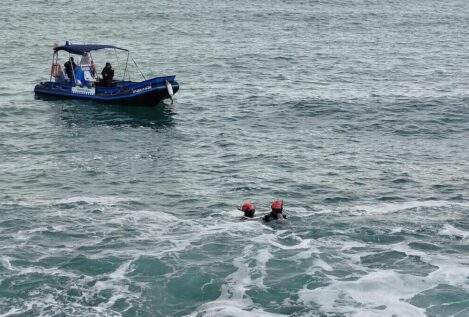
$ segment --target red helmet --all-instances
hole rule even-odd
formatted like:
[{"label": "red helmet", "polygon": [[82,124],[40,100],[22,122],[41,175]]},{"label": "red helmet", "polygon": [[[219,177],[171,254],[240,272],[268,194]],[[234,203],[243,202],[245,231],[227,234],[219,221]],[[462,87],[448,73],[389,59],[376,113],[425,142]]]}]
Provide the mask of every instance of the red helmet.
[{"label": "red helmet", "polygon": [[273,211],[282,211],[283,209],[283,201],[276,200],[272,202],[271,207]]},{"label": "red helmet", "polygon": [[246,212],[250,212],[255,211],[255,205],[250,202],[245,202],[242,206],[241,211]]}]

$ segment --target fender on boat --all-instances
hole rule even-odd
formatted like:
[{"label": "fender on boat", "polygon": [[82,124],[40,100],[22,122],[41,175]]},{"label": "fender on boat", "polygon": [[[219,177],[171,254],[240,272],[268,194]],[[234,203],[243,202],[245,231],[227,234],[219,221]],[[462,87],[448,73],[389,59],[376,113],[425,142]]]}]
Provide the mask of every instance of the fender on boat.
[{"label": "fender on boat", "polygon": [[173,102],[173,98],[174,94],[173,89],[171,84],[167,79],[166,82],[166,86],[168,94],[171,100],[171,105]]}]

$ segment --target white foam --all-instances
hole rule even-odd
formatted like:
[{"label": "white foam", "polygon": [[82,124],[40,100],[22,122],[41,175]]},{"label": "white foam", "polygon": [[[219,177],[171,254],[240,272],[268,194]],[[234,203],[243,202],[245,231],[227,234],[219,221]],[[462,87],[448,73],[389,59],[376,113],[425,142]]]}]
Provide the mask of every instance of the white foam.
[{"label": "white foam", "polygon": [[279,242],[278,242],[278,238],[275,234],[271,234],[266,236],[270,237],[269,238],[269,242],[271,245],[284,250],[303,250],[305,249],[310,250],[311,248],[311,239],[303,239],[299,238],[299,243],[294,245],[284,245]]},{"label": "white foam", "polygon": [[419,280],[427,284],[427,288],[432,288],[440,284],[447,284],[463,288],[469,291],[469,287],[467,284],[467,277],[469,274],[468,257],[464,255],[449,254],[438,252],[428,252],[414,249],[408,246],[408,242],[402,242],[392,246],[392,250],[394,250],[405,253],[409,256],[417,256],[421,258],[421,260],[436,267],[434,271],[430,272],[428,276],[420,277]]},{"label": "white foam", "polygon": [[421,208],[435,208],[456,206],[467,207],[469,206],[469,204],[465,203],[459,203],[447,201],[409,201],[411,202],[393,203],[385,203],[374,205],[365,205],[357,206],[349,208],[350,212],[362,214],[363,212],[368,213],[378,213],[382,214],[393,213],[402,211],[410,209]]},{"label": "white foam", "polygon": [[334,268],[323,260],[321,259],[316,259],[314,264],[323,270],[328,271],[332,271],[333,269]]},{"label": "white foam", "polygon": [[257,286],[259,288],[265,289],[264,282],[263,284],[264,279],[267,275],[266,266],[269,260],[273,257],[271,253],[266,249],[261,249],[260,251],[259,249],[257,256],[255,256],[256,264],[255,268],[252,270],[259,272],[261,276],[255,280],[253,280],[253,284]]},{"label": "white foam", "polygon": [[366,243],[357,241],[352,241],[344,240],[346,241],[341,241],[340,245],[340,249],[341,251],[345,251],[349,250],[353,248],[357,248],[369,246]]},{"label": "white foam", "polygon": [[[431,265],[435,266],[435,270],[426,276],[419,276],[395,272],[394,270],[385,270],[373,271],[355,281],[346,281],[332,278],[329,285],[311,290],[305,287],[298,292],[299,302],[308,305],[315,303],[320,306],[321,312],[331,312],[342,313],[348,316],[425,316],[424,310],[410,304],[406,301],[423,291],[436,287],[440,284],[449,284],[469,291],[467,280],[469,273],[468,258],[462,255],[458,256],[438,252],[432,253],[409,248],[408,241],[387,246],[385,250],[394,250],[405,253],[409,256],[419,256],[421,260]],[[360,256],[377,253],[364,251],[359,253],[342,255],[356,260],[347,263],[359,271],[368,270],[360,262]],[[321,260],[316,260],[313,266],[306,273],[311,275],[320,270],[325,273],[330,270],[330,266]]]},{"label": "white foam", "polygon": [[130,202],[139,201],[135,198],[125,198],[110,196],[92,197],[82,196],[78,196],[76,197],[72,197],[53,201],[55,205],[56,204],[68,204],[73,203],[82,202],[90,204],[97,204],[101,205],[110,206],[123,202]]},{"label": "white foam", "polygon": [[[253,245],[247,245],[243,250],[242,255],[234,260],[233,263],[237,270],[228,276],[225,283],[221,288],[221,293],[218,299],[214,301],[202,304],[193,313],[187,316],[256,316],[260,317],[269,316],[285,316],[266,312],[255,307],[250,297],[246,296],[246,291],[253,286],[264,287],[263,280],[266,275],[266,264],[272,257],[269,251],[264,249],[259,250],[255,256]],[[256,267],[250,268],[248,263],[253,257],[256,261]],[[250,276],[254,273],[260,273],[261,276],[253,281]]]},{"label": "white foam", "polygon": [[[423,282],[417,277],[401,275],[393,271],[378,271],[369,274],[356,281],[335,281],[327,286],[311,290],[304,288],[298,292],[300,302],[309,305],[314,303],[320,306],[323,312],[330,312],[343,313],[352,316],[422,316],[426,316],[423,310],[408,303],[404,300],[410,298],[415,294],[427,289],[427,284]],[[374,307],[386,305],[386,308],[378,310]],[[356,305],[357,301],[361,305]]]},{"label": "white foam", "polygon": [[[104,238],[121,230],[114,225],[106,226],[109,222],[138,230],[137,236],[133,235],[129,238],[132,243],[140,241],[154,241],[155,248],[143,245],[144,250],[136,248],[103,249],[87,257],[98,258],[113,255],[127,259],[131,256],[135,257],[123,263],[113,272],[95,277],[80,277],[71,274],[69,279],[80,280],[77,287],[83,287],[84,295],[92,297],[104,290],[110,290],[111,294],[106,301],[93,309],[102,312],[108,312],[117,301],[124,299],[130,300],[138,297],[137,293],[129,291],[130,277],[133,262],[141,254],[152,256],[160,256],[169,253],[177,260],[180,254],[196,245],[198,246],[219,237],[233,237],[235,242],[242,240],[245,246],[240,256],[233,261],[237,270],[226,278],[219,298],[198,307],[190,316],[282,316],[263,311],[248,295],[251,288],[265,288],[264,281],[267,275],[267,266],[277,250],[289,250],[288,254],[293,255],[286,260],[306,262],[313,255],[332,251],[340,254],[341,260],[363,272],[369,269],[360,264],[360,259],[366,252],[343,252],[355,247],[365,247],[370,245],[362,242],[344,240],[339,236],[315,239],[307,239],[292,233],[290,229],[277,230],[269,226],[264,226],[258,221],[240,221],[217,216],[193,219],[184,219],[168,213],[148,210],[127,211],[120,208],[109,208],[112,212],[112,219],[108,216],[87,219],[80,231],[97,233],[97,237]],[[449,283],[463,287],[465,279],[469,274],[468,270],[462,269],[464,258],[460,260],[442,256],[436,259],[432,254],[424,259],[441,268],[426,277],[405,276],[391,271],[383,271],[371,273],[357,281],[332,280],[330,285],[315,290],[303,289],[299,292],[301,301],[305,303],[317,302],[325,312],[335,312],[360,316],[389,316],[393,314],[400,316],[422,316],[422,311],[403,301],[423,290],[433,287],[439,283]],[[374,213],[379,205],[386,207],[384,212],[393,212],[406,208],[417,208],[423,204],[382,204],[363,209],[357,212]],[[334,271],[335,261],[322,260],[314,257],[314,271]],[[64,231],[76,224],[67,224],[67,226],[39,227],[26,230],[22,234],[32,234],[47,230]],[[446,226],[440,231],[441,235],[452,235],[468,238],[469,232]],[[38,272],[54,275],[65,275],[69,272],[56,269],[44,270],[34,267],[19,273]],[[425,252],[406,248],[406,242],[384,247],[394,249],[403,248],[407,254],[424,256]],[[112,205],[128,199],[106,201],[98,198],[94,203],[92,198],[86,203],[104,205]],[[4,267],[14,270],[8,257],[3,257],[1,262]],[[73,201],[83,201],[79,196],[72,199],[54,200],[54,204]],[[433,201],[431,206],[449,206],[455,203],[444,202],[435,205]],[[380,310],[373,307],[387,305],[386,310]],[[85,285],[87,279],[93,282],[93,286]],[[401,232],[402,228],[395,228],[392,232]],[[321,292],[331,297],[330,299],[322,297]],[[353,301],[361,303],[362,307],[353,304]],[[350,211],[350,208],[342,208],[341,211]],[[388,299],[388,288],[392,288]],[[314,274],[311,269],[307,274]]]},{"label": "white foam", "polygon": [[390,203],[383,203],[368,205],[360,205],[349,207],[339,207],[332,209],[331,208],[318,205],[311,206],[311,209],[299,208],[294,209],[297,214],[307,216],[322,214],[336,214],[349,213],[355,215],[378,214],[385,214],[399,212],[406,210],[420,208],[437,208],[457,206],[458,207],[469,208],[469,203],[462,203],[450,201],[436,201],[430,200],[428,201],[414,201]]},{"label": "white foam", "polygon": [[312,254],[318,254],[320,253],[316,246],[312,246],[307,250],[300,251],[294,255],[289,258],[292,260],[298,262],[302,260],[309,259],[314,255]]},{"label": "white foam", "polygon": [[15,316],[22,316],[20,315],[29,311],[33,308],[34,303],[31,302],[29,303],[24,304],[22,308],[15,308],[17,307],[9,308],[11,309],[7,312],[3,314],[0,314],[0,317]]},{"label": "white foam", "polygon": [[121,293],[128,293],[127,286],[121,284],[125,284],[128,280],[125,275],[131,271],[131,264],[136,259],[132,259],[123,263],[113,272],[107,275],[108,279],[104,280],[100,280],[96,282],[95,287],[98,293],[106,289],[117,290]]},{"label": "white foam", "polygon": [[252,253],[252,245],[247,245],[243,251],[243,256],[238,258],[234,259],[233,263],[238,270],[231,274],[227,278],[227,283],[222,286],[222,292],[219,299],[229,299],[248,302],[249,304],[251,303],[250,299],[243,299],[246,290],[251,283],[250,271],[247,263],[243,257],[250,258]]},{"label": "white foam", "polygon": [[292,211],[296,214],[307,214],[311,213],[311,210],[320,209],[320,208],[315,205],[313,205],[310,209],[302,207],[292,207],[288,208],[289,213],[291,211]]},{"label": "white foam", "polygon": [[297,215],[302,216],[308,216],[322,214],[334,214],[340,212],[341,212],[342,208],[335,209],[325,208],[324,206],[318,205],[312,205],[310,209],[304,208],[289,208],[289,210],[293,210]]},{"label": "white foam", "polygon": [[48,228],[43,226],[41,227],[39,227],[27,230],[28,233],[35,233],[37,232],[42,233],[44,231],[48,231]]},{"label": "white foam", "polygon": [[49,226],[51,227],[42,226],[35,228],[24,230],[18,230],[13,236],[14,239],[20,241],[25,241],[30,239],[33,234],[37,233],[42,234],[42,232],[62,232],[68,229],[65,225],[57,225],[55,226]]},{"label": "white foam", "polygon": [[469,275],[469,270],[468,261],[467,257],[458,258],[450,255],[444,256],[440,254],[434,257],[431,264],[436,266],[439,268],[435,271],[430,273],[427,279],[433,286],[440,284],[447,284],[460,287],[464,289],[469,292],[469,287],[467,284],[467,278]]},{"label": "white foam", "polygon": [[9,308],[11,309],[7,312],[3,314],[0,314],[0,317],[14,316],[18,316],[20,314],[25,312],[29,310],[29,308],[21,309],[14,307],[13,308]]},{"label": "white foam", "polygon": [[6,256],[2,256],[1,261],[1,262],[3,266],[4,267],[8,270],[12,270],[12,266],[10,262],[10,258]]},{"label": "white foam", "polygon": [[247,307],[241,303],[231,300],[217,300],[212,302],[206,303],[197,308],[194,312],[186,316],[198,317],[202,316],[209,317],[224,317],[222,316],[231,317],[252,317],[250,316],[257,317],[280,316],[289,316],[287,315],[279,314],[267,312],[259,308],[255,307]]},{"label": "white foam", "polygon": [[399,233],[403,232],[403,227],[395,227],[397,228],[393,228],[391,231],[391,233],[396,234],[394,233]]},{"label": "white foam", "polygon": [[32,266],[31,266],[24,268],[15,270],[21,275],[35,273],[44,274],[42,275],[58,276],[62,276],[67,277],[73,279],[79,278],[81,276],[75,273],[56,268],[47,268]]},{"label": "white foam", "polygon": [[[81,280],[81,285],[86,285],[96,280],[91,290],[89,289],[84,293],[83,297],[88,300],[98,295],[103,291],[107,290],[112,292],[112,294],[106,301],[101,303],[97,306],[89,308],[102,314],[109,313],[111,308],[118,300],[122,299],[129,300],[138,298],[141,294],[129,291],[130,280],[126,276],[133,268],[132,263],[136,258],[123,262],[115,271],[108,274],[104,274],[94,277],[88,276]],[[140,283],[135,283],[141,286]]]},{"label": "white foam", "polygon": [[[122,294],[122,291],[121,293],[112,295],[108,300],[109,301],[101,303],[97,306],[102,309],[103,312],[114,305],[116,301],[120,299],[125,299],[129,297],[125,294]],[[125,288],[126,294],[127,292],[127,288]]]},{"label": "white foam", "polygon": [[241,305],[234,301],[226,300],[217,300],[219,301],[210,302],[202,305],[194,312],[186,316],[197,317],[235,317],[253,317],[286,316],[290,315],[277,314],[263,311],[263,310],[255,308],[247,308],[241,304]]},{"label": "white foam", "polygon": [[[31,313],[31,310],[35,311],[36,315],[40,310],[45,308],[49,309],[52,307],[60,307],[56,300],[55,300],[51,294],[46,294],[38,298],[24,302],[20,308],[16,307],[10,308],[10,310],[4,314],[1,314],[0,317],[13,316],[17,316],[27,312]],[[41,314],[38,316],[46,316]]]},{"label": "white foam", "polygon": [[42,199],[32,198],[26,201],[15,201],[10,203],[6,202],[6,204],[13,204],[22,206],[26,207],[45,206],[65,204],[81,203],[93,204],[98,205],[109,206],[113,206],[120,203],[125,202],[137,202],[138,199],[130,197],[101,196],[92,197],[85,196],[77,196],[73,197],[57,199]]},{"label": "white foam", "polygon": [[440,230],[438,234],[444,236],[459,237],[465,239],[467,239],[469,236],[469,231],[466,231],[458,229],[451,225],[447,224],[445,224],[443,228],[443,229]]},{"label": "white foam", "polygon": [[132,262],[136,260],[137,259],[132,259],[121,264],[115,271],[108,275],[112,279],[119,280],[126,279],[125,276],[128,273],[132,271],[130,270]]}]

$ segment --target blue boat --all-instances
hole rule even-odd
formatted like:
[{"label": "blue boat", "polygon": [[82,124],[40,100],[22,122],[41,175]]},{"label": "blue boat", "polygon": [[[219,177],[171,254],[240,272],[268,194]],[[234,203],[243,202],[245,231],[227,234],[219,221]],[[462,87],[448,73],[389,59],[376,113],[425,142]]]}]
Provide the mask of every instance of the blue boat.
[{"label": "blue boat", "polygon": [[[112,45],[92,44],[71,44],[67,42],[64,46],[54,46],[51,72],[49,81],[39,83],[35,86],[34,91],[37,95],[45,95],[57,97],[69,98],[87,100],[91,100],[104,103],[138,105],[145,106],[153,106],[165,99],[171,99],[172,103],[174,94],[179,90],[179,85],[175,80],[175,75],[156,77],[147,80],[136,63],[130,56],[130,52],[126,49],[120,48]],[[127,57],[121,81],[113,78],[114,69],[111,76],[103,70],[103,77],[98,74],[91,53],[96,50],[109,49],[127,52]],[[133,61],[144,80],[139,82],[133,81],[129,79],[125,80],[128,70],[129,58]],[[59,51],[64,51],[70,53],[68,62],[64,64],[65,72],[58,60]],[[72,54],[81,57],[79,64],[75,64]]]}]

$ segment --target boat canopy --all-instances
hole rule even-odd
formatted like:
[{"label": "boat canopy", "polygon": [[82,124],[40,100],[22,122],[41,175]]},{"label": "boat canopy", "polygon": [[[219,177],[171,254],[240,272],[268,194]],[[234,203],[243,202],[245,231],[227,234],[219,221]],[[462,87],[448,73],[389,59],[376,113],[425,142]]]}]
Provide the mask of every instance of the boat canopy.
[{"label": "boat canopy", "polygon": [[63,50],[70,53],[75,54],[79,54],[81,55],[87,52],[103,49],[110,48],[126,51],[129,51],[126,49],[120,48],[112,45],[94,44],[67,44],[69,45],[58,46],[54,48],[55,53],[56,52],[60,50]]}]

